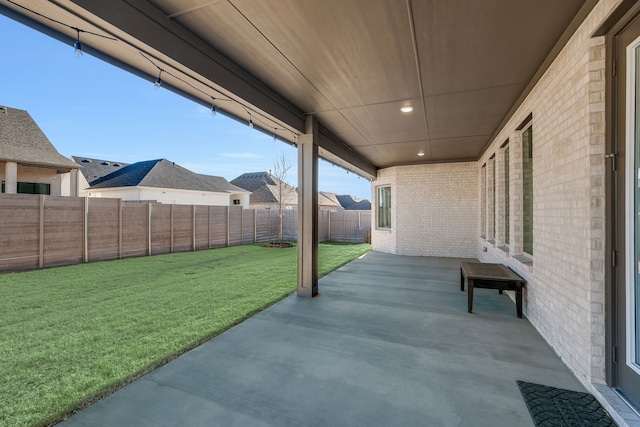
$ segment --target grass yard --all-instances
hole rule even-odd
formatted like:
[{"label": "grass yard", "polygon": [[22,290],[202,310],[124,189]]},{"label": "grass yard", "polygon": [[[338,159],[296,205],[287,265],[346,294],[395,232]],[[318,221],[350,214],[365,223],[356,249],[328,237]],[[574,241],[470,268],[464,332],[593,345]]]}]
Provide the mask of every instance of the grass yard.
[{"label": "grass yard", "polygon": [[[0,275],[0,426],[23,426],[44,425],[55,422],[76,409],[101,397],[209,339],[286,296],[296,289],[297,249],[267,249],[258,244],[219,249],[95,263]],[[370,245],[321,244],[319,250],[320,276],[324,275],[370,250]]]}]

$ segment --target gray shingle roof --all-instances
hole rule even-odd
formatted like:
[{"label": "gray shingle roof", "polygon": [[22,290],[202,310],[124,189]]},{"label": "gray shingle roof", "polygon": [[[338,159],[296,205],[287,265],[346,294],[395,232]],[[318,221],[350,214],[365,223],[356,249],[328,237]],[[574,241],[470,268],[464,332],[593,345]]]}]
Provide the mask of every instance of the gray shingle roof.
[{"label": "gray shingle roof", "polygon": [[[224,193],[243,192],[245,191],[228,183],[224,178],[197,174],[172,162],[165,159],[159,159],[128,164],[120,163],[121,167],[108,173],[110,167],[113,167],[113,162],[96,159],[89,159],[73,156],[82,163],[83,159],[92,161],[83,164],[89,164],[97,177],[89,181],[91,188],[103,188],[134,187],[138,186]],[[94,168],[95,163],[99,165]]]},{"label": "gray shingle roof", "polygon": [[336,197],[339,202],[345,210],[371,210],[371,202],[366,199],[361,199],[355,198],[350,195],[337,195]]},{"label": "gray shingle roof", "polygon": [[81,171],[88,183],[90,184],[98,179],[110,174],[130,164],[114,161],[97,159],[77,156],[72,156],[72,158],[77,164],[82,166]]},{"label": "gray shingle roof", "polygon": [[273,178],[266,172],[252,172],[250,173],[245,173],[234,179],[230,182],[233,184],[249,191],[254,191],[266,185],[275,185]]},{"label": "gray shingle roof", "polygon": [[9,161],[24,164],[53,167],[63,170],[77,169],[78,165],[58,152],[32,118],[27,111],[5,107],[0,107],[0,161]]},{"label": "gray shingle roof", "polygon": [[[231,181],[232,184],[252,192],[250,199],[250,203],[254,204],[261,203],[278,203],[278,184],[280,180],[267,172],[252,172],[243,174]],[[285,192],[286,199],[283,203],[291,205],[297,204],[297,194],[296,189],[285,182]]]},{"label": "gray shingle roof", "polygon": [[224,178],[219,176],[214,176],[202,174],[196,174],[201,178],[209,182],[213,185],[223,190],[234,193],[250,193],[250,191],[232,184]]}]

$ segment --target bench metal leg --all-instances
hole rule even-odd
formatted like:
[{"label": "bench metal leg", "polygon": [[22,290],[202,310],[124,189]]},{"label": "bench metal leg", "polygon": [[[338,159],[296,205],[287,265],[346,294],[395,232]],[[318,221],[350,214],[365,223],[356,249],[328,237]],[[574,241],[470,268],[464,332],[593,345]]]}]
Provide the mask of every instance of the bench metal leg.
[{"label": "bench metal leg", "polygon": [[473,304],[473,289],[474,291],[473,279],[468,279],[468,312],[472,314]]}]

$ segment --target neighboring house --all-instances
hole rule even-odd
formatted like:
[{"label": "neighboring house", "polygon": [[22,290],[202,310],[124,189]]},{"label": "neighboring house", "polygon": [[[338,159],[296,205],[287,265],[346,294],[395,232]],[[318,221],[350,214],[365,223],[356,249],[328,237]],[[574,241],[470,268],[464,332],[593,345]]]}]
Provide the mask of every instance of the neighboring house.
[{"label": "neighboring house", "polygon": [[231,181],[232,184],[251,192],[250,201],[251,208],[277,208],[281,197],[283,198],[283,205],[284,209],[296,209],[298,204],[298,196],[295,188],[285,182],[281,182],[279,179],[267,172],[253,172],[251,173],[245,173],[236,178]]},{"label": "neighboring house", "polygon": [[174,204],[217,205],[225,206],[236,205],[248,208],[250,192],[231,184],[225,179],[221,177],[198,174],[165,159],[145,161],[130,164],[83,157],[72,156],[76,163],[83,166],[82,173],[79,177],[80,195],[91,197],[120,198],[126,201],[141,201]]},{"label": "neighboring house", "polygon": [[[243,174],[231,181],[232,184],[245,189],[251,192],[250,202],[251,208],[278,208],[281,193],[284,198],[284,208],[288,210],[298,208],[298,198],[297,189],[285,182],[281,182],[279,179],[268,172],[252,172]],[[323,192],[318,192],[318,203],[319,209],[336,211],[343,209],[335,193]],[[282,183],[282,189],[279,188]]]},{"label": "neighboring house", "polygon": [[77,187],[71,183],[75,181],[69,175],[77,176],[78,165],[58,152],[27,111],[5,107],[0,107],[0,166],[1,192],[9,194],[42,194],[58,196],[77,196]]},{"label": "neighboring house", "polygon": [[335,193],[319,191],[318,194],[318,204],[321,209],[325,209],[335,211],[339,210],[343,210],[343,208],[339,202]]}]

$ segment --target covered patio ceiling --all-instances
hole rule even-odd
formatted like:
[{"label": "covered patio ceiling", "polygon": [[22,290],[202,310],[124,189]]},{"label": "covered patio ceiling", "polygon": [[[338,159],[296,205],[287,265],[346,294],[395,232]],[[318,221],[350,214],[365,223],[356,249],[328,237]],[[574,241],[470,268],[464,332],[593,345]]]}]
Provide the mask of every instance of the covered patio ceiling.
[{"label": "covered patio ceiling", "polygon": [[[210,107],[212,100],[218,110],[294,144],[304,130],[306,115],[316,116],[320,127],[320,156],[373,179],[376,169],[399,165],[477,160],[491,139],[598,0],[119,0],[0,0],[0,12],[72,44],[79,28],[83,50],[153,81],[161,73],[163,85]],[[414,107],[410,113],[400,112],[404,105]]]}]

